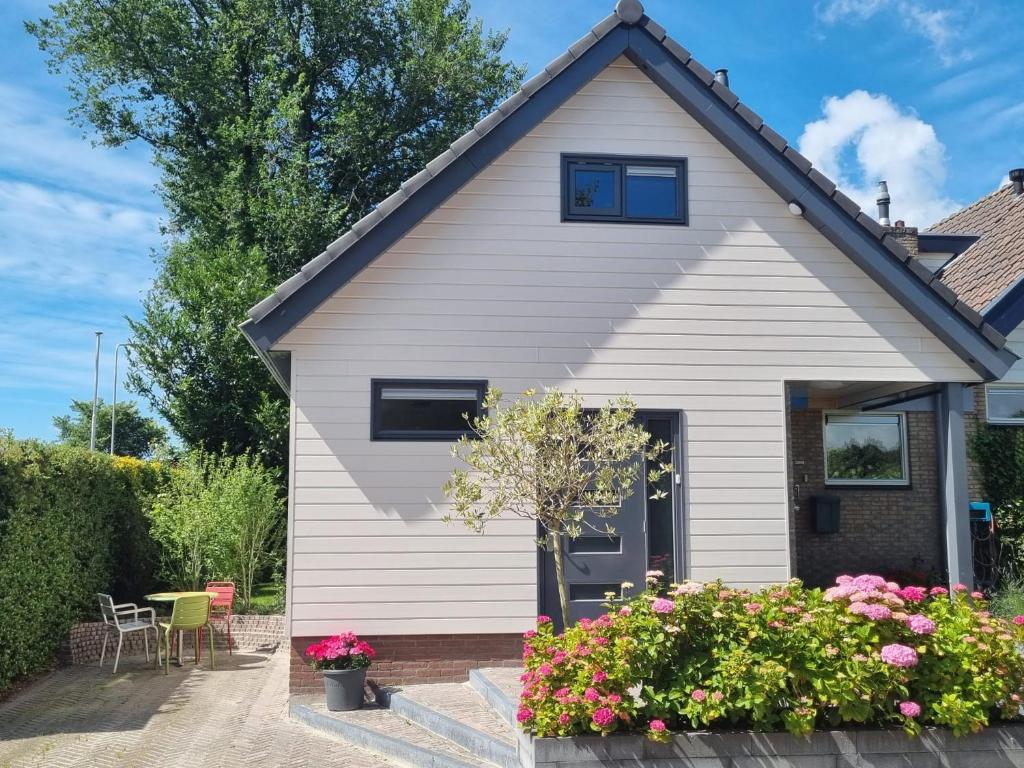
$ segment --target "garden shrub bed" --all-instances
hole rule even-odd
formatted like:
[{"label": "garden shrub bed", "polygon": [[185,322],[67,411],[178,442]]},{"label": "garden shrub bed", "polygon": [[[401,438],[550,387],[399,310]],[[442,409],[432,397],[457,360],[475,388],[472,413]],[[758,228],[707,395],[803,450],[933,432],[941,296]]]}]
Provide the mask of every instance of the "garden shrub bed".
[{"label": "garden shrub bed", "polygon": [[609,602],[609,612],[595,620],[584,620],[558,636],[546,616],[525,636],[523,688],[518,715],[521,726],[539,737],[635,732],[655,741],[670,742],[673,732],[685,730],[745,730],[757,733],[785,731],[798,736],[839,728],[901,728],[912,737],[928,726],[947,728],[957,737],[976,732],[993,723],[1018,719],[1024,687],[1024,661],[1018,651],[1024,616],[1009,621],[991,616],[983,596],[958,585],[950,595],[944,588],[902,587],[877,576],[842,577],[829,590],[807,589],[797,580],[755,592],[730,588],[719,582],[706,584],[689,582],[660,589],[660,573],[650,573],[648,590],[632,600]]},{"label": "garden shrub bed", "polygon": [[19,679],[51,667],[65,637],[73,624],[96,610],[95,592],[112,592],[121,600],[136,599],[153,586],[155,553],[146,513],[153,497],[163,482],[166,470],[155,463],[35,442],[0,439],[0,617],[0,692]]}]

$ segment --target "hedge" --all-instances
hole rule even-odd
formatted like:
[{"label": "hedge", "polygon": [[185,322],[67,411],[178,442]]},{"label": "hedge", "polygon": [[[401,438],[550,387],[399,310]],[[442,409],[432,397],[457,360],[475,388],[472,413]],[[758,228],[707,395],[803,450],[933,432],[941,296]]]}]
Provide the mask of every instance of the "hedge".
[{"label": "hedge", "polygon": [[1003,586],[1024,579],[1024,428],[1005,425],[981,424],[970,440],[971,454],[979,469],[985,499],[992,503],[1000,545],[999,580]]},{"label": "hedge", "polygon": [[46,669],[51,666],[72,624],[98,613],[95,592],[110,592],[118,602],[135,601],[152,587],[156,556],[149,534],[146,510],[166,475],[160,464],[37,442],[0,439],[0,693],[20,678]]}]

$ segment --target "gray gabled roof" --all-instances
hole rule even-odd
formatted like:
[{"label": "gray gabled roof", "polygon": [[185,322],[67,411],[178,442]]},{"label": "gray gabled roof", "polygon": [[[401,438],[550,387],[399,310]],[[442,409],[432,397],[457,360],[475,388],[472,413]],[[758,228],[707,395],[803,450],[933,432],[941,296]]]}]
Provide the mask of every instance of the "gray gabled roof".
[{"label": "gray gabled roof", "polygon": [[931,273],[795,149],[698,62],[657,23],[645,15],[638,0],[619,0],[616,10],[446,150],[295,274],[251,310],[241,329],[257,350],[266,350],[475,175],[620,56],[626,56],[776,192],[801,207],[805,218],[985,379],[1000,378],[1017,358],[1004,348],[1005,338]]}]

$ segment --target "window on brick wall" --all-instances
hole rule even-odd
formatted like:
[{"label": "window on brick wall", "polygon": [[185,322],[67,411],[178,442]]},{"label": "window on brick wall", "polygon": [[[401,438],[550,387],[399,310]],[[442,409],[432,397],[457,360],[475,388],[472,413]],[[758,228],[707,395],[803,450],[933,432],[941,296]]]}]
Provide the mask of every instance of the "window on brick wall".
[{"label": "window on brick wall", "polygon": [[1024,384],[1019,385],[986,385],[986,402],[987,422],[995,424],[1005,424],[1024,425]]},{"label": "window on brick wall", "polygon": [[902,413],[826,412],[823,418],[826,485],[881,485],[904,486],[910,484],[907,451],[906,416]]}]

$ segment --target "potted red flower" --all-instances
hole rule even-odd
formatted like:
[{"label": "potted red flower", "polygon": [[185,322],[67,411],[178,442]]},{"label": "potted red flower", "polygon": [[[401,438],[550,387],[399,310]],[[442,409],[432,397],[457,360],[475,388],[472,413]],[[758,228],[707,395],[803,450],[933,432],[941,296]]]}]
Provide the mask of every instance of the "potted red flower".
[{"label": "potted red flower", "polygon": [[323,671],[327,706],[330,711],[347,711],[359,709],[363,706],[366,670],[375,656],[375,651],[367,642],[360,640],[353,632],[346,632],[335,636],[329,637],[308,646],[306,655],[312,667]]}]

